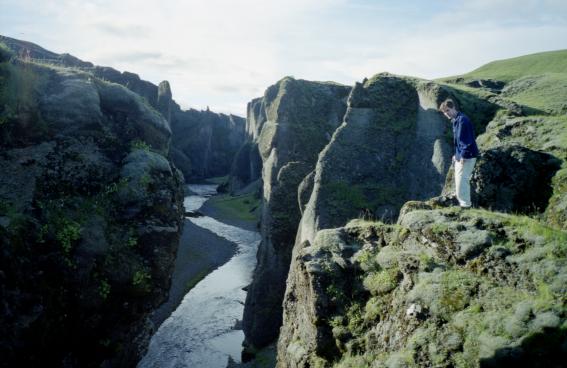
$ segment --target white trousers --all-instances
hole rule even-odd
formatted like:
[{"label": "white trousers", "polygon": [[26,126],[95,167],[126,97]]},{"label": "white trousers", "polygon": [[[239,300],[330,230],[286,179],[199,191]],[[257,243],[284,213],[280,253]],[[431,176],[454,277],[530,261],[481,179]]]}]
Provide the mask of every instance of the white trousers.
[{"label": "white trousers", "polygon": [[470,181],[473,169],[476,162],[476,158],[472,158],[470,159],[465,159],[461,162],[457,161],[455,163],[455,171],[454,169],[456,196],[461,207],[471,207],[470,188]]}]

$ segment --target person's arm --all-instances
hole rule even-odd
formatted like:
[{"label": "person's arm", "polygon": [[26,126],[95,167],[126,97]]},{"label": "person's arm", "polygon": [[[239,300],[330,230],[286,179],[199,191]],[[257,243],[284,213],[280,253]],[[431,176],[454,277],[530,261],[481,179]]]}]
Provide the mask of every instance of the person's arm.
[{"label": "person's arm", "polygon": [[474,136],[474,132],[472,124],[466,116],[462,116],[459,123],[459,133],[457,142],[460,155],[462,159],[470,158],[474,156],[473,152],[472,152],[475,139]]}]

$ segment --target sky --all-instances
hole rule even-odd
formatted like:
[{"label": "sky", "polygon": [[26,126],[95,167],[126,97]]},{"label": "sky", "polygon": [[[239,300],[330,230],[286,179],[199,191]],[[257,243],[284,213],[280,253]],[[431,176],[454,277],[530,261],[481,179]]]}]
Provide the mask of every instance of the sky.
[{"label": "sky", "polygon": [[266,88],[285,76],[318,81],[333,81],[349,85],[378,73],[385,72],[431,79],[466,73],[490,61],[545,51],[567,49],[567,0],[396,0],[105,0],[0,0],[0,34],[35,43],[55,53],[69,53],[83,60],[125,71],[137,73],[141,78],[157,84],[163,80],[170,82],[174,99],[184,108],[209,109],[214,111],[245,116],[247,102],[263,95]]}]

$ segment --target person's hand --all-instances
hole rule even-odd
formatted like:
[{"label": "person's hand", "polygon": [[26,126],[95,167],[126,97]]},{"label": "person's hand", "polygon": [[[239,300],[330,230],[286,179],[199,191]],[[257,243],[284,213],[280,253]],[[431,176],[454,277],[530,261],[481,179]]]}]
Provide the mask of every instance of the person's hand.
[{"label": "person's hand", "polygon": [[452,162],[456,162],[455,155],[453,155],[452,158]]}]

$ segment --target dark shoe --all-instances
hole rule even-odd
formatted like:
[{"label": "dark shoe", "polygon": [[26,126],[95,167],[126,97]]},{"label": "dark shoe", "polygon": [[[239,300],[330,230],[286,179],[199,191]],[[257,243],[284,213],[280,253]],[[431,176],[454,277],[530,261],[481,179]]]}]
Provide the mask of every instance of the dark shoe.
[{"label": "dark shoe", "polygon": [[442,207],[446,207],[457,206],[460,204],[455,196],[449,195],[451,196],[441,196],[435,197],[430,199],[431,204],[437,206]]}]

